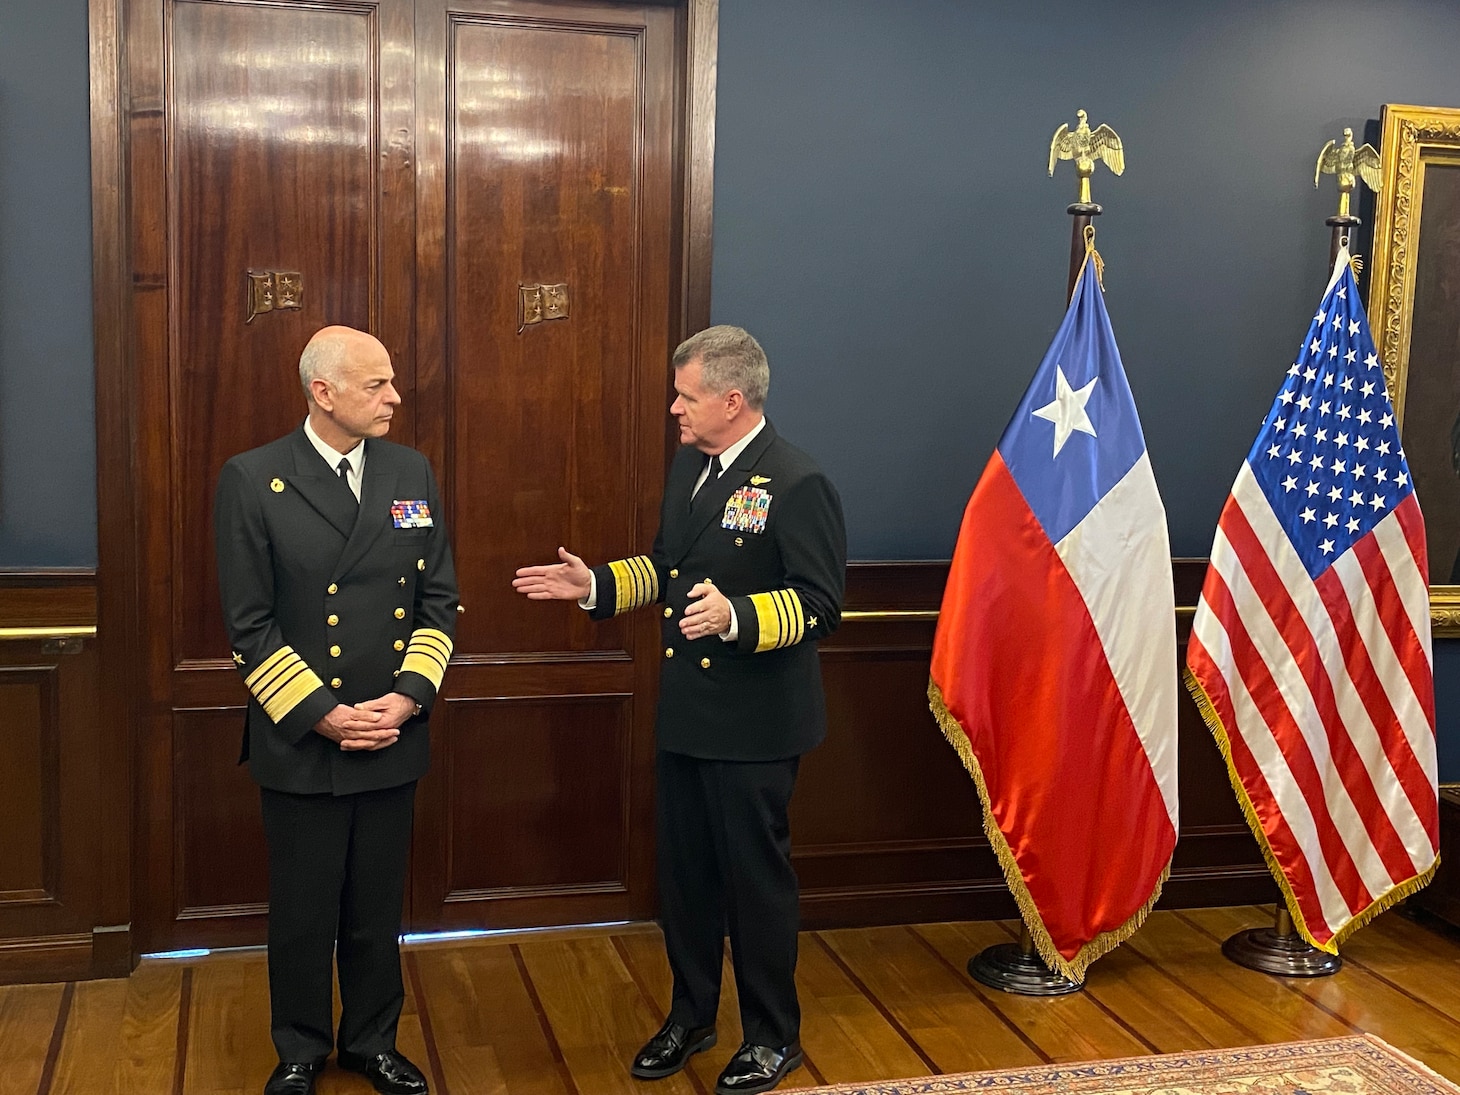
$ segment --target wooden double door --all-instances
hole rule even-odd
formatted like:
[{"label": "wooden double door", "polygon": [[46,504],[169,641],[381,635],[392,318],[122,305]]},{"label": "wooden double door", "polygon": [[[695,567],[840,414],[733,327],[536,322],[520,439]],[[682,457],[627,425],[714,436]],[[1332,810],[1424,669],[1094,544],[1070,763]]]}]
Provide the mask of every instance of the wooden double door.
[{"label": "wooden double door", "polygon": [[646,615],[595,626],[573,606],[526,603],[509,586],[516,565],[552,559],[560,543],[598,561],[639,551],[652,535],[667,452],[668,357],[678,338],[705,320],[707,253],[694,240],[707,197],[703,82],[712,65],[714,4],[547,0],[122,0],[119,5],[125,294],[130,473],[101,479],[119,486],[133,512],[129,550],[104,545],[101,582],[128,585],[127,660],[136,715],[134,929],[140,951],[261,941],[267,879],[256,788],[237,762],[245,694],[231,661],[217,596],[211,513],[216,474],[227,457],[296,429],[305,415],[296,361],[316,328],[340,322],[375,332],[391,352],[404,402],[389,436],[426,452],[440,476],[463,603],[454,658],[432,720],[433,765],[418,794],[406,924],[415,931],[623,920],[652,916],[652,719],[657,666],[656,623]]}]

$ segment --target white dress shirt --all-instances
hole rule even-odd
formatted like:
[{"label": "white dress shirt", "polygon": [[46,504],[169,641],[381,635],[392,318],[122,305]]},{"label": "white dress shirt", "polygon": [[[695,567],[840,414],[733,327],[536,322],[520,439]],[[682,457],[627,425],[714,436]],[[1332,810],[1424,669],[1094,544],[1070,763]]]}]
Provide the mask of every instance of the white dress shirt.
[{"label": "white dress shirt", "polygon": [[337,475],[341,457],[349,462],[349,471],[344,477],[357,501],[360,502],[363,471],[365,461],[365,449],[363,440],[359,441],[348,453],[341,453],[322,440],[314,430],[307,417],[304,426],[304,432],[318,453]]}]

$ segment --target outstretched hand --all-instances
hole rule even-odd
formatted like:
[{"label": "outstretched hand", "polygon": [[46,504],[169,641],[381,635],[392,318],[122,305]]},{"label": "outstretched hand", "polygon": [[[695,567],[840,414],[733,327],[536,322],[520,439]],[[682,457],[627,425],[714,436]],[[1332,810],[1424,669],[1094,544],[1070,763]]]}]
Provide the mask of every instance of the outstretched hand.
[{"label": "outstretched hand", "polygon": [[579,601],[588,596],[591,590],[591,571],[581,559],[560,546],[558,550],[559,563],[519,568],[512,584],[514,589],[531,599],[540,600],[550,599]]}]

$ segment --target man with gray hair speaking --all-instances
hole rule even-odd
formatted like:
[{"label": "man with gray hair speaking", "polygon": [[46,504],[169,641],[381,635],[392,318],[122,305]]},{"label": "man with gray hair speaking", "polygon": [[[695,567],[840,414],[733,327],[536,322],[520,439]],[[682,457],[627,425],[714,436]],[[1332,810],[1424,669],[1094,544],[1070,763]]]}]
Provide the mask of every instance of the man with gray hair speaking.
[{"label": "man with gray hair speaking", "polygon": [[[394,1095],[426,1095],[428,1081],[395,1047],[404,994],[398,947],[416,782],[428,768],[428,717],[453,649],[458,591],[434,476],[424,455],[383,439],[399,403],[389,353],[374,336],[345,327],[327,327],[314,334],[299,360],[309,417],[292,434],[230,459],[220,473],[214,515],[222,605],[235,661],[250,693],[242,755],[260,789],[269,868],[268,960],[272,1036],[279,1058],[264,1095],[308,1095],[333,1046],[342,1067],[365,1074],[377,1091]],[[337,961],[342,1009],[336,1038],[332,1021],[332,957]]]},{"label": "man with gray hair speaking", "polygon": [[632,1062],[632,1075],[650,1080],[678,1073],[692,1055],[715,1045],[724,930],[728,923],[744,1041],[717,1079],[716,1095],[743,1095],[770,1090],[802,1062],[795,974],[799,918],[797,881],[790,859],[788,808],[801,756],[823,740],[827,723],[816,643],[839,625],[845,580],[845,530],[838,492],[810,458],[778,436],[762,413],[770,378],[765,354],[754,338],[738,327],[716,326],[687,339],[674,353],[675,417],[682,447],[671,463],[662,502],[660,528],[650,553],[592,568],[560,546],[558,563],[520,568],[513,585],[531,599],[576,600],[598,620],[652,604],[662,604],[661,686],[656,725],[657,841],[661,920],[674,983],[670,1014]]}]

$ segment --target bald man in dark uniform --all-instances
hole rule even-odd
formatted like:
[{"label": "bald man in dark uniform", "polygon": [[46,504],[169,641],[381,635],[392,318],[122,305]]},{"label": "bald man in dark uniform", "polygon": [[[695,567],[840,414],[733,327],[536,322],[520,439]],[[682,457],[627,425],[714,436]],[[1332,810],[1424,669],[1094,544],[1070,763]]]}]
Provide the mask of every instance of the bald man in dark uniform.
[{"label": "bald man in dark uniform", "polygon": [[[455,576],[432,468],[419,452],[383,440],[399,402],[389,353],[373,336],[345,327],[326,327],[312,338],[299,360],[309,417],[290,435],[230,459],[220,474],[214,511],[223,613],[239,670],[250,693],[242,755],[259,786],[269,855],[270,905],[268,948],[272,1036],[280,1061],[267,1082],[264,1095],[308,1095],[334,1046],[341,1067],[365,1074],[378,1092],[425,1095],[426,1077],[396,1049],[396,1029],[404,998],[398,947],[415,786],[428,764],[428,717],[451,654],[458,605]],[[336,1040],[332,1019],[332,960],[337,958],[342,1007]]]}]

